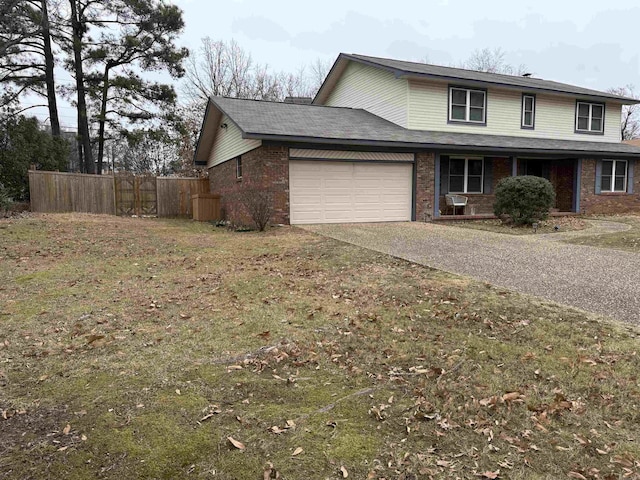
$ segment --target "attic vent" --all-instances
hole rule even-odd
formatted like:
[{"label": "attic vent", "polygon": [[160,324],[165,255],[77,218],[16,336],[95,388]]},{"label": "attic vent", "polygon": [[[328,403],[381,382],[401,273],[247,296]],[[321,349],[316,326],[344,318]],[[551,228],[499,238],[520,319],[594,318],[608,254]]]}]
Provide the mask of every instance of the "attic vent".
[{"label": "attic vent", "polygon": [[521,77],[526,77],[528,78],[532,76],[532,73],[525,73],[521,75],[523,76]]},{"label": "attic vent", "polygon": [[284,103],[297,104],[305,105],[309,105],[312,103],[313,99],[310,97],[302,97],[288,96],[284,99]]}]

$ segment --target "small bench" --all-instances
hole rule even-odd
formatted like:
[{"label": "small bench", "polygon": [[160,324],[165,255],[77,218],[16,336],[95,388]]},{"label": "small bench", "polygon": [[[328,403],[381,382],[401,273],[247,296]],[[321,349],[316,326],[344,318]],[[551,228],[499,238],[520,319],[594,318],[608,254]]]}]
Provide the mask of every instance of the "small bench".
[{"label": "small bench", "polygon": [[447,210],[450,208],[452,209],[453,215],[456,215],[456,207],[462,207],[462,214],[464,215],[465,211],[468,201],[468,197],[460,195],[445,195],[445,199]]}]

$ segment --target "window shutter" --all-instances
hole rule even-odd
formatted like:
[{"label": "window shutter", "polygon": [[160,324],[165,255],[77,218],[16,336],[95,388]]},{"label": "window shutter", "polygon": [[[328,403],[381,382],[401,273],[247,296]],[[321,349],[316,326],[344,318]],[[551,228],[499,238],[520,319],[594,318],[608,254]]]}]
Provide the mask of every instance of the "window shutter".
[{"label": "window shutter", "polygon": [[627,190],[628,195],[633,193],[634,175],[634,166],[635,160],[628,160],[628,164],[627,177],[628,181]]},{"label": "window shutter", "polygon": [[484,158],[484,168],[483,191],[484,194],[492,194],[493,178],[493,159],[489,158]]},{"label": "window shutter", "polygon": [[449,156],[440,156],[440,194],[444,195],[449,193]]},{"label": "window shutter", "polygon": [[595,194],[601,194],[601,189],[602,165],[602,161],[597,159],[596,163],[595,176]]}]

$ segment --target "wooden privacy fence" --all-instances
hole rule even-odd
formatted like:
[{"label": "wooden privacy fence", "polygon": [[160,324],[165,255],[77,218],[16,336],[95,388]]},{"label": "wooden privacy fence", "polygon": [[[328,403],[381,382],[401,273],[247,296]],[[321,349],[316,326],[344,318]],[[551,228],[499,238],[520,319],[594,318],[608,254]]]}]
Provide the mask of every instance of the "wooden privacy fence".
[{"label": "wooden privacy fence", "polygon": [[102,214],[115,214],[114,195],[114,182],[112,176],[106,176],[82,174],[39,171],[29,171],[29,182],[31,206],[31,210],[35,212],[80,212]]},{"label": "wooden privacy fence", "polygon": [[205,178],[157,177],[149,175],[136,176],[129,174],[103,175],[93,175],[30,170],[29,175],[31,209],[35,212],[78,212],[120,215],[143,215],[167,217],[192,215],[192,195],[209,193],[209,181]]},{"label": "wooden privacy fence", "polygon": [[162,200],[158,202],[157,216],[161,217],[182,216],[186,215],[192,217],[192,195],[209,193],[209,184],[208,179],[202,179],[180,178],[157,177],[157,197]]}]

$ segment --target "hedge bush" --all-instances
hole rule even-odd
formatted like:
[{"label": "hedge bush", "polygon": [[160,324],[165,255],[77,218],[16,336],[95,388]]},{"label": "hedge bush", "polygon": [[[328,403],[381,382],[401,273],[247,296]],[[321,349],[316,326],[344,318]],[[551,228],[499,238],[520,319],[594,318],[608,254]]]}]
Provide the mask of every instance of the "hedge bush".
[{"label": "hedge bush", "polygon": [[555,192],[550,182],[545,178],[534,176],[517,176],[515,177],[507,177],[498,182],[495,191],[496,201],[494,205],[494,214],[505,221],[509,221],[517,225],[525,225],[546,219],[555,202]]}]

